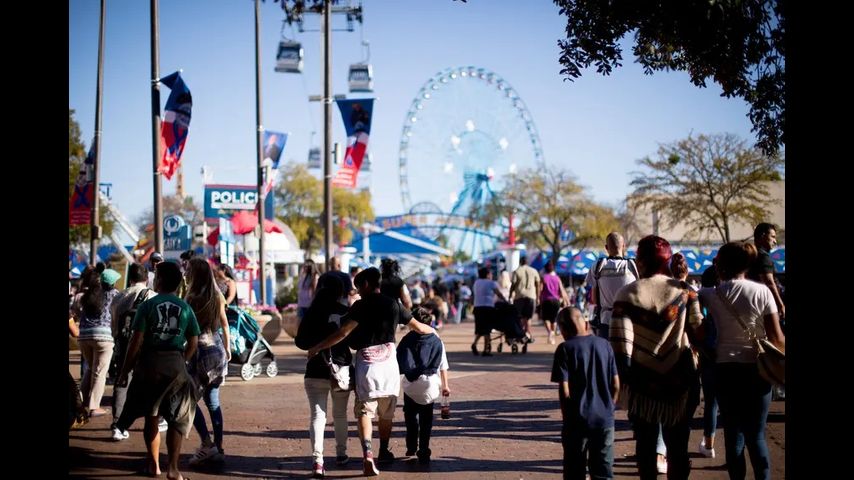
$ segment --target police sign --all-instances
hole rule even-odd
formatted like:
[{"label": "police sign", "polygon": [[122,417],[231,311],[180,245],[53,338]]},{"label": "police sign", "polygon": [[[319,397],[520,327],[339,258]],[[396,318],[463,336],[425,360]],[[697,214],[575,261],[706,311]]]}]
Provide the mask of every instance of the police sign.
[{"label": "police sign", "polygon": [[[258,195],[256,186],[252,185],[205,185],[205,216],[206,220],[212,221],[218,218],[227,218],[234,214],[237,210],[255,210],[257,207]],[[273,195],[267,195],[265,199],[265,218],[269,219],[273,219]]]},{"label": "police sign", "polygon": [[164,218],[163,226],[164,236],[164,250],[181,252],[189,249],[191,245],[191,233],[189,225],[187,225],[183,218],[177,215],[171,215]]}]

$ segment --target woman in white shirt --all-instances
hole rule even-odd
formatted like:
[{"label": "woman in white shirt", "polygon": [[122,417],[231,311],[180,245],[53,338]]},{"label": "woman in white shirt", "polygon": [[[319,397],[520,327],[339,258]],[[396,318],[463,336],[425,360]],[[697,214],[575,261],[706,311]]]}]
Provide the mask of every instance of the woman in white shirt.
[{"label": "woman in white shirt", "polygon": [[785,339],[780,327],[777,309],[771,291],[763,284],[748,280],[744,277],[757,252],[752,244],[733,242],[725,245],[718,251],[716,265],[721,282],[717,287],[701,289],[699,296],[713,318],[717,332],[716,365],[717,391],[724,427],[727,467],[730,479],[744,479],[746,472],[744,453],[745,445],[749,451],[755,479],[762,480],[770,479],[770,460],[765,435],[765,427],[771,399],[771,385],[759,375],[756,361],[757,351],[754,343],[742,324],[743,323],[759,338],[766,338],[781,350],[785,350]]},{"label": "woman in white shirt", "polygon": [[498,283],[492,280],[492,273],[488,267],[481,267],[478,271],[479,278],[474,282],[474,305],[475,327],[475,338],[471,348],[473,354],[478,356],[477,343],[481,337],[484,337],[484,348],[482,356],[492,356],[491,351],[491,340],[490,335],[495,322],[495,308],[496,296],[502,301],[507,301],[507,297],[502,294]]}]

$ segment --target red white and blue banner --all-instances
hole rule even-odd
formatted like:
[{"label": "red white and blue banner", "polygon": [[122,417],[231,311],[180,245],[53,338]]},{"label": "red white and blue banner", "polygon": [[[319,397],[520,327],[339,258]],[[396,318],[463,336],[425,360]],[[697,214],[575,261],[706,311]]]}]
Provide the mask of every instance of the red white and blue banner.
[{"label": "red white and blue banner", "polygon": [[357,183],[357,177],[367,151],[370,129],[373,103],[374,99],[353,99],[349,100],[336,100],[343,119],[348,139],[348,145],[346,149],[344,162],[337,172],[331,185],[347,188],[355,188]]},{"label": "red white and blue banner", "polygon": [[94,185],[94,175],[95,143],[93,139],[92,145],[85,160],[79,171],[72,194],[69,212],[69,226],[90,225],[95,190]]},{"label": "red white and blue banner", "polygon": [[171,91],[166,103],[161,129],[161,137],[160,146],[162,153],[158,170],[167,180],[171,179],[174,173],[178,169],[188,134],[192,108],[192,97],[190,91],[182,79],[179,71],[168,76],[161,78],[160,82],[169,87]]},{"label": "red white and blue banner", "polygon": [[[263,193],[266,196],[272,190],[274,182],[277,177],[278,172],[279,160],[287,142],[288,134],[271,131],[265,131],[264,136],[264,161],[265,165],[269,161],[271,168],[269,172],[269,177],[265,179],[265,187]],[[268,175],[268,170],[264,169],[264,174]]]}]

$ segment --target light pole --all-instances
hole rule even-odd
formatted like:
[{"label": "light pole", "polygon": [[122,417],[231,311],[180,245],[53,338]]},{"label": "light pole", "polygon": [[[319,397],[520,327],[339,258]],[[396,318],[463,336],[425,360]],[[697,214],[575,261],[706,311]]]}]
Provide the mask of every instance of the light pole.
[{"label": "light pole", "polygon": [[[294,2],[294,6],[289,6],[287,0],[282,0],[282,7],[286,14],[286,20],[289,24],[296,22],[302,31],[302,16],[309,13],[321,14],[321,44],[323,51],[323,96],[319,99],[323,102],[324,116],[324,154],[323,167],[324,201],[323,216],[325,259],[327,267],[332,256],[332,209],[333,205],[332,196],[332,120],[331,105],[338,96],[333,97],[331,90],[332,63],[331,58],[331,19],[333,14],[346,14],[348,22],[348,31],[352,31],[352,19],[362,22],[362,6],[354,7],[347,6],[333,7],[334,0],[316,0],[311,8],[305,8],[304,2]],[[311,101],[317,97],[310,97]]]},{"label": "light pole", "polygon": [[100,190],[100,168],[102,124],[103,63],[105,25],[105,0],[101,0],[100,5],[98,56],[96,98],[94,145],[95,151],[95,156],[93,164],[93,182],[91,186],[93,199],[90,226],[90,264],[95,266],[98,245],[101,234],[101,227],[99,222]]},{"label": "light pole", "polygon": [[255,52],[256,74],[255,78],[256,96],[256,140],[257,162],[257,203],[259,230],[259,268],[260,300],[261,305],[266,305],[265,244],[265,232],[264,225],[265,213],[263,151],[263,126],[261,122],[262,115],[261,110],[261,82],[260,59],[260,0],[255,0]]},{"label": "light pole", "polygon": [[324,75],[323,101],[324,115],[324,208],[323,212],[324,220],[325,263],[328,269],[332,255],[332,190],[331,182],[332,178],[331,145],[332,128],[331,119],[331,68],[331,0],[326,0],[323,5],[322,22],[323,28],[322,37],[324,61],[323,71]]},{"label": "light pole", "polygon": [[161,121],[160,117],[159,64],[159,11],[158,0],[150,0],[151,31],[151,66],[152,98],[152,143],[154,198],[154,251],[163,252],[163,226],[162,193],[162,178],[158,168],[160,157],[160,129]]}]

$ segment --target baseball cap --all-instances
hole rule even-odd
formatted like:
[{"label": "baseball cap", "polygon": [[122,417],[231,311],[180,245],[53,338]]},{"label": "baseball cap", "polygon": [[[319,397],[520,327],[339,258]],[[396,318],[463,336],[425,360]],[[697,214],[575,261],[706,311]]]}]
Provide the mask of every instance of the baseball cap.
[{"label": "baseball cap", "polygon": [[101,282],[106,284],[112,286],[116,283],[121,276],[120,273],[112,269],[106,269],[101,273],[100,278]]}]

